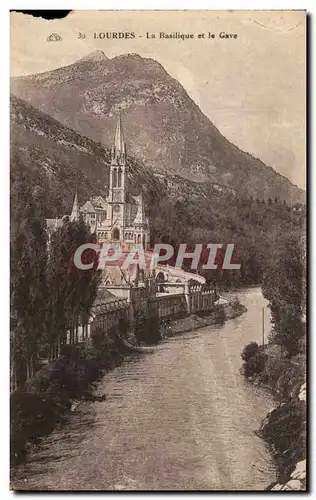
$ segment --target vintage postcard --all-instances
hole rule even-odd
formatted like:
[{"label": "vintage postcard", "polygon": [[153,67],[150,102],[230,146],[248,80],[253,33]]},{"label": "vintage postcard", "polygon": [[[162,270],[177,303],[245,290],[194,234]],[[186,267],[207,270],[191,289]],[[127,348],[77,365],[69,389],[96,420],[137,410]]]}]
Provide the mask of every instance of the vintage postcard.
[{"label": "vintage postcard", "polygon": [[306,11],[71,11],[60,20],[11,11],[11,21],[11,318],[10,327],[11,489],[19,491],[306,491],[306,184]]}]

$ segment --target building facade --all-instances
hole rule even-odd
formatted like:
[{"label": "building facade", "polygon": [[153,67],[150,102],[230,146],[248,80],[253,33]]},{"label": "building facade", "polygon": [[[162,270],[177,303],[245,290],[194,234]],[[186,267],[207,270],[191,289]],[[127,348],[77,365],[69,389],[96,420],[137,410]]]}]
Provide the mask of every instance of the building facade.
[{"label": "building facade", "polygon": [[68,217],[72,220],[78,220],[81,214],[93,233],[97,233],[97,240],[100,242],[120,242],[124,247],[128,248],[134,244],[141,244],[145,249],[149,248],[150,240],[149,221],[145,213],[145,209],[143,197],[141,193],[137,196],[132,196],[129,190],[128,181],[128,167],[126,159],[126,146],[124,138],[120,115],[118,118],[115,136],[114,143],[111,149],[111,155],[110,174],[108,192],[106,199],[101,196],[95,196],[86,201],[81,207],[79,204],[78,197],[76,192],[71,214],[62,218],[63,219],[47,219],[47,228],[50,233],[63,225],[63,221]]},{"label": "building facade", "polygon": [[[82,213],[85,220],[89,225],[92,232],[96,232],[98,241],[102,242],[111,241],[118,241],[124,243],[126,247],[135,244],[142,244],[144,248],[148,248],[150,242],[149,223],[145,213],[145,209],[142,194],[136,196],[132,196],[129,191],[128,180],[128,166],[126,160],[126,146],[124,138],[120,115],[118,118],[114,142],[111,151],[111,157],[109,187],[108,195],[106,199],[100,196],[93,197],[80,207],[79,212]],[[77,208],[74,202],[74,207],[72,213],[72,217],[77,212]]]}]

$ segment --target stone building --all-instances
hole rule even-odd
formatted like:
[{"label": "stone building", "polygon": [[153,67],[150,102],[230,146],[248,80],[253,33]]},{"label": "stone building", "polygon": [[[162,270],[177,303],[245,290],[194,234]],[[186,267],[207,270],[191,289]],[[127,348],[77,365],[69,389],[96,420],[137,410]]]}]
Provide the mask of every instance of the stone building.
[{"label": "stone building", "polygon": [[150,241],[149,224],[148,219],[145,214],[145,209],[142,194],[136,196],[132,196],[129,190],[128,181],[128,168],[126,160],[126,145],[124,139],[120,115],[118,118],[114,142],[111,151],[110,178],[109,181],[108,196],[105,200],[102,196],[96,196],[88,200],[79,208],[77,198],[75,198],[74,204],[72,212],[72,217],[82,213],[85,220],[89,225],[92,232],[97,232],[97,238],[99,242],[116,241],[124,243],[124,247],[133,245],[135,243],[142,244],[144,248],[148,248]]},{"label": "stone building", "polygon": [[67,216],[72,220],[77,220],[81,214],[93,233],[97,234],[98,242],[114,241],[122,243],[126,249],[136,243],[142,244],[144,248],[148,248],[150,243],[149,221],[145,213],[144,201],[141,192],[137,197],[130,194],[128,183],[128,166],[126,160],[126,146],[124,138],[120,115],[118,118],[114,142],[111,151],[110,177],[109,181],[108,194],[106,199],[101,196],[95,196],[86,201],[83,205],[79,205],[78,197],[76,192],[71,214],[59,219],[47,219],[47,228],[49,235],[55,230],[63,225],[63,222]]}]

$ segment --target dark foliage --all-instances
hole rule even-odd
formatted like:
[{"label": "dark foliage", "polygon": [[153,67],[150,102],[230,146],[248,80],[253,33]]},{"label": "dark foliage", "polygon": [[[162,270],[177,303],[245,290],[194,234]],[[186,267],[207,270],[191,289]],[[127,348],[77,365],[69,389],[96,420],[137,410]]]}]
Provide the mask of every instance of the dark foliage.
[{"label": "dark foliage", "polygon": [[[45,326],[45,312],[48,293],[45,275],[47,263],[47,243],[45,213],[42,188],[38,186],[31,186],[25,174],[13,181],[11,187],[11,223],[10,246],[11,268],[10,281],[11,287],[11,350],[13,371],[12,376],[14,387],[19,383],[19,377],[33,376],[34,368],[34,363],[44,338]],[[17,361],[21,367],[18,375],[16,368]]]},{"label": "dark foliage", "polygon": [[[181,190],[172,191],[173,199],[166,195],[154,199],[155,204],[151,209],[151,227],[153,241],[171,244],[175,250],[174,256],[167,262],[173,266],[177,257],[177,251],[180,244],[186,242],[188,250],[192,251],[197,243],[201,243],[203,247],[199,266],[197,271],[220,290],[242,285],[257,284],[262,282],[264,271],[269,267],[276,242],[284,239],[284,232],[286,228],[293,230],[294,234],[300,234],[304,214],[293,211],[292,207],[280,202],[273,203],[268,207],[264,201],[256,201],[214,192],[212,186],[206,184],[200,192],[196,186],[191,186],[187,181],[179,180],[183,185]],[[235,247],[232,262],[241,264],[240,271],[222,269],[226,243],[233,243]],[[224,247],[218,250],[215,262],[218,266],[216,270],[206,270],[202,267],[208,261],[209,251],[206,247],[208,243],[221,243]],[[189,271],[191,259],[185,259],[183,267]],[[210,197],[212,201],[212,206],[210,210]]]},{"label": "dark foliage", "polygon": [[93,399],[91,392],[92,385],[104,372],[113,368],[122,361],[121,343],[117,340],[103,337],[103,344],[96,349],[92,346],[67,346],[66,355],[51,363],[29,379],[21,389],[13,392],[10,398],[11,424],[10,440],[11,458],[11,465],[17,464],[25,457],[28,447],[34,443],[40,438],[50,433],[56,425],[63,422],[73,400],[88,399]]},{"label": "dark foliage", "polygon": [[267,360],[267,355],[261,350],[256,342],[252,342],[246,346],[242,351],[241,356],[244,362],[243,366],[243,370],[244,376],[248,378],[260,373],[264,370],[265,364]]},{"label": "dark foliage", "polygon": [[303,383],[305,379],[305,370],[303,364],[295,362],[290,359],[276,356],[268,356],[268,357],[263,370],[258,380],[264,384],[270,386],[273,392],[285,399],[288,399],[297,395],[300,387]]},{"label": "dark foliage", "polygon": [[251,377],[262,372],[265,366],[266,361],[267,357],[262,351],[258,351],[255,355],[249,358],[247,362],[244,363],[244,374],[246,378]]},{"label": "dark foliage", "polygon": [[136,312],[135,317],[134,327],[135,337],[138,342],[147,344],[149,345],[154,344],[161,340],[160,323],[159,317],[152,311],[148,303],[145,307],[141,308]]},{"label": "dark foliage", "polygon": [[275,343],[279,344],[291,355],[295,354],[299,351],[300,341],[304,334],[304,326],[302,318],[305,296],[303,288],[303,278],[304,274],[303,265],[303,254],[304,250],[300,244],[300,233],[291,232],[285,235],[276,242],[269,256],[269,262],[264,276],[262,289],[264,296],[268,299],[271,312],[272,322],[273,328],[270,340]]},{"label": "dark foliage", "polygon": [[255,342],[250,342],[243,350],[241,356],[243,360],[244,361],[246,362],[255,355],[257,354],[259,347],[257,343]]},{"label": "dark foliage", "polygon": [[[86,323],[91,308],[96,297],[101,274],[97,269],[97,261],[91,270],[79,270],[74,263],[74,254],[78,247],[87,242],[95,243],[96,239],[84,222],[81,217],[78,221],[65,220],[64,225],[53,234],[50,245],[48,264],[46,274],[47,282],[50,292],[47,307],[47,340],[52,351],[55,342],[65,341],[66,331],[70,331],[72,344],[77,342],[76,334],[78,325]],[[89,256],[86,263],[90,263]]]},{"label": "dark foliage", "polygon": [[85,324],[96,295],[101,273],[96,269],[97,261],[91,270],[83,271],[76,268],[73,261],[75,250],[83,243],[95,241],[88,228],[82,219],[76,222],[65,220],[64,225],[53,234],[49,247],[47,238],[45,214],[45,193],[41,186],[32,186],[32,181],[23,170],[23,166],[18,162],[12,172],[11,187],[11,332],[10,340],[11,346],[11,384],[13,390],[22,385],[25,380],[33,375],[39,356],[53,358],[59,356],[61,344],[65,342],[67,328],[71,333],[74,342],[78,324]]},{"label": "dark foliage", "polygon": [[306,410],[305,403],[296,399],[292,399],[286,403],[280,405],[266,416],[259,430],[259,435],[269,444],[279,467],[280,472],[278,480],[281,482],[288,480],[289,475],[294,469],[296,463],[306,457]]}]

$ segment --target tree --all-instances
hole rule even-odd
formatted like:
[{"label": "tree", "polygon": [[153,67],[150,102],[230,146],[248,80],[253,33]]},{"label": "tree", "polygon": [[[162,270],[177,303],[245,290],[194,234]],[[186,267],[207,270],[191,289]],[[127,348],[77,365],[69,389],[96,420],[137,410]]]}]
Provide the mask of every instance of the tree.
[{"label": "tree", "polygon": [[84,257],[90,262],[95,261],[92,270],[82,270],[77,268],[74,263],[74,254],[78,247],[88,242],[95,243],[96,239],[81,217],[78,221],[64,220],[63,226],[53,233],[51,240],[47,270],[47,282],[50,291],[48,305],[48,315],[47,319],[48,341],[50,347],[51,357],[58,357],[60,350],[60,344],[65,342],[67,329],[70,331],[70,342],[75,344],[78,340],[78,326],[86,324],[91,307],[96,297],[101,272],[97,270],[97,261],[94,253],[85,252]]},{"label": "tree", "polygon": [[271,337],[271,340],[286,348],[290,355],[295,354],[298,350],[300,338],[304,335],[304,327],[302,321],[302,314],[304,297],[303,290],[303,268],[301,251],[299,243],[299,235],[295,233],[291,233],[278,241],[272,253],[270,261],[264,277],[262,290],[264,295],[268,300],[271,313],[273,329]]},{"label": "tree", "polygon": [[11,331],[12,341],[12,362],[16,371],[17,363],[25,365],[25,372],[20,381],[33,375],[34,371],[34,365],[45,330],[45,316],[47,293],[45,274],[47,259],[47,250],[46,227],[44,212],[43,194],[40,187],[31,188],[25,175],[17,179],[13,179],[11,190],[11,239],[10,243],[11,273],[11,315],[14,320],[14,326]]}]

